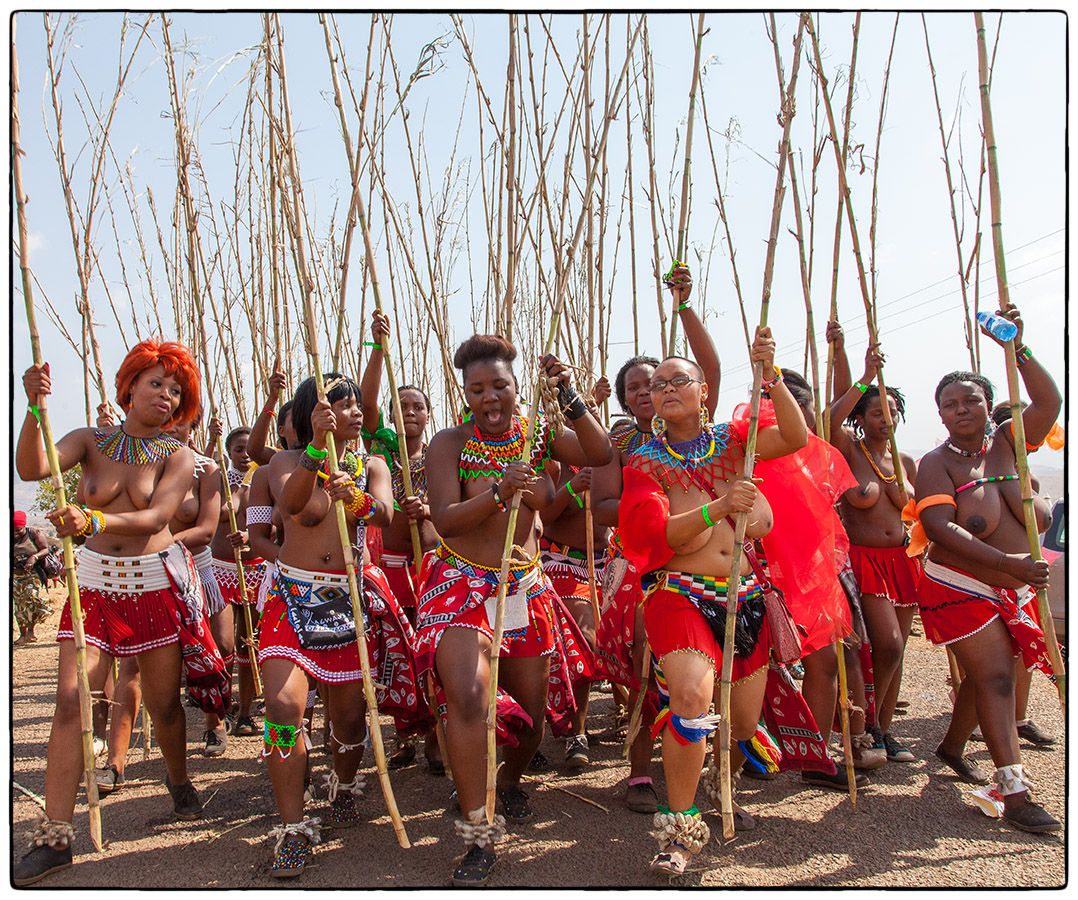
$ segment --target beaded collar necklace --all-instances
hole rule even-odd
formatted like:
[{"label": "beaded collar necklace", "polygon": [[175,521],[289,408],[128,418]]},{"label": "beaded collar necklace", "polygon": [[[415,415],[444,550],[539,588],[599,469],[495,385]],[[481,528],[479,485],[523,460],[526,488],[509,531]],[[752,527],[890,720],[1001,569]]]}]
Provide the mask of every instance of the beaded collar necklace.
[{"label": "beaded collar necklace", "polygon": [[635,421],[623,421],[615,424],[610,430],[609,434],[611,441],[620,451],[630,454],[638,450],[654,437],[653,433],[649,431],[643,431]]},{"label": "beaded collar necklace", "polygon": [[[736,459],[731,447],[731,439],[740,444],[728,423],[711,423],[704,427],[699,435],[689,441],[670,444],[663,433],[642,446],[631,458],[629,463],[654,477],[666,488],[678,482],[685,491],[692,485],[697,485],[702,476],[711,481],[728,480],[736,475]],[[701,474],[701,470],[707,471],[707,476]]]},{"label": "beaded collar necklace", "polygon": [[[425,467],[427,447],[424,443],[418,457],[409,459],[409,466],[413,491],[415,496],[425,497],[427,492]],[[394,452],[392,456],[391,469],[391,479],[393,496],[398,499],[405,497],[403,473],[399,452]]]},{"label": "beaded collar necklace", "polygon": [[166,459],[184,445],[172,436],[163,433],[150,437],[142,437],[130,435],[121,426],[112,432],[100,429],[94,431],[95,444],[98,450],[111,460],[129,465],[147,465]]},{"label": "beaded collar necklace", "polygon": [[[512,427],[505,433],[498,435],[487,435],[482,433],[477,424],[461,451],[459,466],[459,476],[462,481],[483,478],[495,478],[503,475],[509,463],[520,460],[525,446],[525,433],[521,416],[514,416]],[[536,472],[544,470],[546,460],[551,459],[545,420],[541,419],[537,423],[537,430],[531,456],[531,464]]]},{"label": "beaded collar necklace", "polygon": [[242,483],[246,473],[230,465],[227,470],[227,476],[230,488],[234,489],[240,486]]},{"label": "beaded collar necklace", "polygon": [[968,451],[955,445],[950,439],[945,441],[945,446],[953,452],[964,457],[976,459],[985,455],[988,450],[991,435],[986,435],[980,448],[975,451]]}]

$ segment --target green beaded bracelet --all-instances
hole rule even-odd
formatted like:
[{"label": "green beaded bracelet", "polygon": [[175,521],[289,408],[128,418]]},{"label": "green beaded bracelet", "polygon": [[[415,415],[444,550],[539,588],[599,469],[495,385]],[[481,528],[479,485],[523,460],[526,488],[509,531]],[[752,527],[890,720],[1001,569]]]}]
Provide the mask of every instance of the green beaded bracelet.
[{"label": "green beaded bracelet", "polygon": [[324,460],[328,455],[328,450],[319,450],[312,445],[314,444],[308,444],[305,451],[306,455],[313,460],[320,461]]},{"label": "green beaded bracelet", "polygon": [[575,491],[572,487],[570,482],[566,482],[566,488],[571,497],[574,499],[579,508],[584,508],[585,505],[583,500]]},{"label": "green beaded bracelet", "polygon": [[705,522],[708,527],[714,527],[714,523],[711,519],[708,510],[707,503],[700,508],[702,516]]},{"label": "green beaded bracelet", "polygon": [[863,394],[867,392],[868,386],[858,381],[854,386]]}]

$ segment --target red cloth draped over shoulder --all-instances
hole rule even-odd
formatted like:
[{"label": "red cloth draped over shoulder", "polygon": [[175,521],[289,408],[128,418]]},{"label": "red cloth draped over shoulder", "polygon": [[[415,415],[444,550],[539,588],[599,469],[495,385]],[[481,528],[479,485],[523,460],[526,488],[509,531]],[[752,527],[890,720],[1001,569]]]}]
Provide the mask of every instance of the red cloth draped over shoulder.
[{"label": "red cloth draped over shoulder", "polygon": [[619,520],[618,529],[626,557],[639,573],[643,574],[663,567],[674,556],[674,550],[667,544],[666,529],[669,513],[669,500],[658,481],[653,477],[634,467],[631,463],[623,469],[623,490],[619,506]]},{"label": "red cloth draped over shoulder", "polygon": [[[771,506],[775,526],[762,540],[773,582],[783,591],[788,607],[796,622],[809,632],[802,642],[805,656],[850,633],[851,623],[849,604],[837,578],[848,553],[849,541],[834,506],[841,494],[858,484],[841,452],[810,432],[807,445],[794,453],[771,460],[758,459],[753,474],[763,479],[759,487]],[[734,411],[730,428],[746,441],[749,425],[749,404],[741,404]],[[761,399],[759,424],[760,429],[777,424],[772,401]]]}]

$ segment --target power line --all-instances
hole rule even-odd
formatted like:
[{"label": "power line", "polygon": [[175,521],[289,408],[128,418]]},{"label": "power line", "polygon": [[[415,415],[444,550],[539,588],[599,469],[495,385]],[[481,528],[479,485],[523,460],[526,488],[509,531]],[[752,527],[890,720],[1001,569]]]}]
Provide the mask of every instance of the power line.
[{"label": "power line", "polygon": [[[905,328],[920,324],[928,320],[957,310],[961,308],[961,303],[950,305],[939,310],[921,316],[911,321],[901,323],[887,330],[886,334],[892,334]],[[1057,267],[1038,273],[1020,281],[1010,282],[1010,286],[1017,286],[1065,269],[1065,265]],[[748,381],[735,386],[732,390],[737,391],[751,386],[752,382]],[[914,309],[935,301],[936,297],[908,308]],[[727,371],[728,373],[751,367],[746,364]],[[998,296],[998,290],[995,294],[984,295],[981,299],[992,299]],[[908,311],[903,310],[892,314],[888,318],[894,318]]]}]

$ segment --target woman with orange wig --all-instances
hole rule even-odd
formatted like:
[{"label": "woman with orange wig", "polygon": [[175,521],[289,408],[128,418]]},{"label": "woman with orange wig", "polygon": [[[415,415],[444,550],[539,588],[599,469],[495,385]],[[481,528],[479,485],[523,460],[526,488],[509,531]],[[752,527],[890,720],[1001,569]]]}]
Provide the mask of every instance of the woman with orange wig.
[{"label": "woman with orange wig", "polygon": [[[147,340],[136,345],[126,357],[116,377],[116,399],[127,417],[120,426],[75,429],[56,444],[61,470],[83,466],[76,502],[47,514],[60,536],[86,539],[77,559],[86,644],[86,668],[91,691],[101,692],[114,657],[136,657],[142,676],[143,700],[153,720],[167,771],[166,781],[178,819],[197,819],[203,807],[186,771],[185,718],[178,693],[182,666],[190,695],[206,710],[224,715],[230,698],[223,662],[209,633],[198,576],[191,555],[168,528],[195,475],[192,451],[165,432],[175,424],[193,421],[200,406],[199,374],[189,351],[182,344]],[[47,750],[45,817],[38,823],[28,852],[15,866],[14,881],[19,886],[30,884],[72,864],[72,817],[82,769],[76,662],[70,607],[65,607],[57,636],[60,647],[56,706]],[[30,367],[22,377],[29,404],[16,449],[16,471],[24,481],[40,481],[50,474],[35,403],[52,390],[48,364]]]}]

